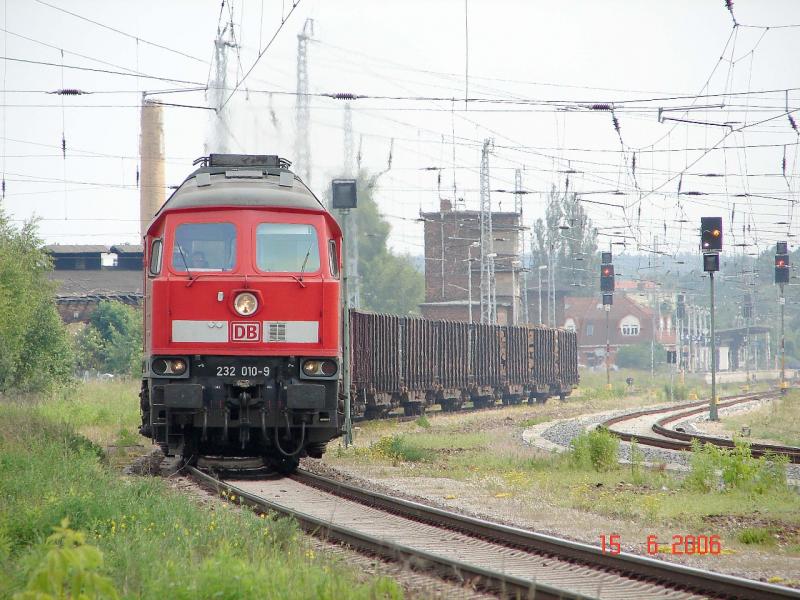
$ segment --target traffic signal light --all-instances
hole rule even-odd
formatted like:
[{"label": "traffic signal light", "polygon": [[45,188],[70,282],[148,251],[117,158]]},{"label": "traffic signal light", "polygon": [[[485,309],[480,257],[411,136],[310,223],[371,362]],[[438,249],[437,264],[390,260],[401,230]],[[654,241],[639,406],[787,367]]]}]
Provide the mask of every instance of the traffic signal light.
[{"label": "traffic signal light", "polygon": [[614,292],[614,266],[611,264],[602,264],[600,270],[600,282],[601,292]]},{"label": "traffic signal light", "polygon": [[722,251],[722,217],[701,217],[701,248],[703,252],[712,251]]},{"label": "traffic signal light", "polygon": [[790,278],[790,269],[789,254],[775,254],[775,275],[774,277],[775,283],[788,283]]},{"label": "traffic signal light", "polygon": [[705,272],[715,272],[719,271],[719,254],[713,253],[707,253],[703,255],[703,263]]}]

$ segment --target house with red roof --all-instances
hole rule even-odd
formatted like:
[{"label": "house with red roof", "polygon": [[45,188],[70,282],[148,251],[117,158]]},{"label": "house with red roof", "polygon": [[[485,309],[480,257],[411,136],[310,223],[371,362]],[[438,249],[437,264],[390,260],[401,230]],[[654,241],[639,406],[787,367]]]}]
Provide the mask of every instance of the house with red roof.
[{"label": "house with red roof", "polygon": [[[577,332],[579,363],[588,366],[596,366],[604,363],[607,341],[612,364],[617,350],[623,346],[654,342],[673,348],[676,341],[676,333],[671,314],[660,314],[655,310],[635,300],[627,294],[616,292],[614,296],[614,302],[607,313],[599,295],[590,297],[565,297],[563,327]],[[606,319],[608,315],[608,338],[607,340]]]}]

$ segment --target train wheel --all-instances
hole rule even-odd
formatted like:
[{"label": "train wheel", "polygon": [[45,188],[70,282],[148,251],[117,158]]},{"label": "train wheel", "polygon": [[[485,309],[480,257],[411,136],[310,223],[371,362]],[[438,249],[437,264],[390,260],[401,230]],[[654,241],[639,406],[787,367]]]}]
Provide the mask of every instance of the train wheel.
[{"label": "train wheel", "polygon": [[299,459],[297,456],[289,457],[280,456],[282,457],[273,457],[266,460],[273,470],[282,475],[289,475],[295,472],[299,466]]},{"label": "train wheel", "polygon": [[423,406],[421,402],[411,402],[403,405],[404,415],[407,416],[415,416],[423,414]]}]

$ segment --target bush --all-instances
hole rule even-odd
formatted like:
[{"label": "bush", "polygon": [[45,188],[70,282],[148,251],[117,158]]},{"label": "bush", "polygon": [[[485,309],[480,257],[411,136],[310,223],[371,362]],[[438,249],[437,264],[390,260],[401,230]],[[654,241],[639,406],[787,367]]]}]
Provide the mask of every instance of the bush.
[{"label": "bush", "polygon": [[618,460],[619,439],[604,428],[599,428],[583,433],[573,439],[570,446],[570,459],[574,466],[599,471],[609,471],[618,467]]},{"label": "bush", "polygon": [[782,456],[766,455],[756,459],[751,454],[750,444],[743,440],[736,438],[734,449],[719,448],[709,444],[701,445],[697,440],[693,441],[690,463],[690,472],[684,481],[685,487],[698,491],[706,492],[716,489],[724,490],[741,489],[757,494],[786,489],[786,469],[789,457]]},{"label": "bush", "polygon": [[68,333],[59,316],[54,301],[53,286],[46,276],[52,265],[49,255],[45,252],[34,222],[29,222],[19,229],[12,226],[0,209],[0,392],[40,390],[70,379],[73,365],[73,354]]},{"label": "bush", "polygon": [[142,312],[117,301],[102,301],[91,315],[89,324],[80,332],[77,339],[78,361],[78,368],[82,370],[93,370],[123,375],[136,375],[141,371],[142,341]]}]

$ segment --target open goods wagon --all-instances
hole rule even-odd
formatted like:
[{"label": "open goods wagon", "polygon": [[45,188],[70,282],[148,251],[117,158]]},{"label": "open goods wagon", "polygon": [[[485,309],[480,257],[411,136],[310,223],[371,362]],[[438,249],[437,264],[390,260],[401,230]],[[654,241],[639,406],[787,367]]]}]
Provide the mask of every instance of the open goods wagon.
[{"label": "open goods wagon", "polygon": [[350,313],[353,412],[369,419],[401,406],[406,414],[419,414],[430,404],[440,404],[444,411],[456,410],[469,400],[477,407],[493,405],[498,397],[506,404],[543,401],[554,394],[565,398],[578,383],[576,336],[574,332],[554,328],[490,325],[368,313],[354,310]]}]

